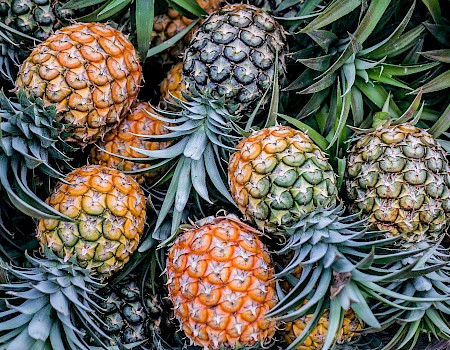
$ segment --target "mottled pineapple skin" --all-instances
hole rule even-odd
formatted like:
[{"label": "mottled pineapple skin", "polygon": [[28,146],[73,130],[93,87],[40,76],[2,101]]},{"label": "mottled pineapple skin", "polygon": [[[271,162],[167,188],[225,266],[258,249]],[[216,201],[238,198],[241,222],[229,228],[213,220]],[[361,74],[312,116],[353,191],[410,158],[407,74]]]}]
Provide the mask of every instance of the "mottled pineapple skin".
[{"label": "mottled pineapple skin", "polygon": [[435,139],[426,131],[408,123],[398,125],[382,127],[361,136],[348,153],[345,184],[350,202],[350,207],[353,212],[361,212],[369,221],[374,229],[386,230],[389,237],[406,234],[401,241],[407,243],[414,243],[424,240],[437,241],[448,225],[450,217],[450,168],[447,159],[447,154]]},{"label": "mottled pineapple skin", "polygon": [[[157,150],[166,148],[171,143],[167,142],[155,142],[143,140],[143,137],[135,135],[163,135],[169,131],[166,129],[167,123],[155,118],[156,113],[149,103],[143,102],[133,104],[130,111],[116,129],[114,129],[105,136],[103,141],[98,142],[98,147],[93,147],[90,154],[90,159],[91,163],[125,171],[137,171],[147,168],[152,165],[134,162],[130,160],[125,160],[118,156],[133,158],[144,158],[146,157],[131,147],[147,150]],[[144,174],[130,174],[141,185],[145,184],[150,185],[157,181],[162,176],[166,169],[157,169],[159,170],[145,172]]]},{"label": "mottled pineapple skin", "polygon": [[265,315],[276,303],[275,283],[272,278],[274,270],[269,254],[253,229],[239,221],[226,218],[218,218],[200,227],[187,230],[178,237],[169,251],[166,267],[170,297],[174,305],[175,315],[186,335],[194,344],[210,350],[217,350],[222,347],[233,348],[238,345],[245,346],[252,346],[259,343],[267,344],[275,333],[275,323],[266,319]]},{"label": "mottled pineapple skin", "polygon": [[46,202],[51,206],[75,221],[62,221],[54,219],[40,219],[37,228],[37,239],[42,247],[50,247],[58,256],[67,260],[74,257],[80,266],[92,270],[92,273],[105,277],[121,269],[130,258],[131,254],[137,249],[144,227],[146,215],[146,198],[141,188],[133,178],[117,170],[99,166],[92,165],[77,168],[66,177],[64,182],[59,182]]},{"label": "mottled pineapple skin", "polygon": [[61,29],[37,46],[21,66],[16,83],[17,87],[25,89],[29,94],[42,98],[46,105],[55,105],[58,112],[58,120],[65,125],[65,130],[72,134],[66,141],[85,147],[88,144],[103,138],[106,133],[117,126],[136,98],[139,90],[142,77],[138,54],[129,40],[119,31],[107,25],[98,23],[79,23]]},{"label": "mottled pineapple skin", "polygon": [[241,141],[236,150],[230,158],[228,170],[228,177],[231,193],[240,210],[245,217],[255,223],[260,230],[267,232],[276,232],[280,227],[292,225],[304,215],[321,208],[332,206],[337,200],[336,176],[324,153],[312,141],[305,133],[286,126],[275,126],[257,131],[247,138]]},{"label": "mottled pineapple skin", "polygon": [[171,67],[166,76],[162,82],[160,88],[160,104],[169,109],[172,107],[166,102],[174,102],[173,97],[175,97],[183,101],[186,100],[181,93],[186,92],[186,88],[184,83],[182,79],[182,69],[183,65],[181,61],[179,63]]},{"label": "mottled pineapple skin", "polygon": [[[185,53],[183,64],[183,75],[187,89],[211,94],[213,98],[224,97],[227,102],[227,107],[231,113],[250,114],[259,103],[264,107],[270,99],[275,69],[276,57],[278,52],[278,70],[280,82],[284,80],[285,68],[284,56],[287,51],[286,39],[282,27],[275,19],[262,9],[253,6],[242,4],[226,5],[210,15],[194,34],[189,46]],[[260,101],[266,90],[268,94]]]}]

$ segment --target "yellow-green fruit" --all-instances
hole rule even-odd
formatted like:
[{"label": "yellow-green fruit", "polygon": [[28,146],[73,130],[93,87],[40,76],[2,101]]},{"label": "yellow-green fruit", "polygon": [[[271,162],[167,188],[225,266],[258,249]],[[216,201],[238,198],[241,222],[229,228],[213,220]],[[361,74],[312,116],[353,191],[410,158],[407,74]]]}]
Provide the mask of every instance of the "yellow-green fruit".
[{"label": "yellow-green fruit", "polygon": [[30,94],[43,99],[45,105],[55,105],[58,121],[64,124],[63,129],[72,135],[67,140],[83,147],[100,139],[109,131],[117,126],[122,118],[129,110],[139,91],[141,80],[141,68],[138,55],[130,41],[119,31],[107,25],[98,23],[78,23],[59,30],[37,46],[21,66],[16,83],[17,87],[23,88]]},{"label": "yellow-green fruit", "polygon": [[260,229],[267,232],[274,232],[282,225],[292,225],[303,215],[334,204],[337,199],[337,191],[335,174],[324,153],[312,141],[305,133],[286,126],[276,126],[269,128],[261,129],[242,141],[237,147],[237,151],[230,157],[228,172],[228,178],[232,195],[239,208],[246,218],[257,224]]},{"label": "yellow-green fruit", "polygon": [[[115,156],[111,155],[110,153],[129,158],[144,158],[146,157],[131,147],[147,150],[157,150],[166,148],[170,143],[168,142],[153,142],[145,140],[135,134],[146,135],[162,135],[169,131],[165,128],[168,124],[154,117],[156,113],[149,103],[143,102],[133,104],[130,111],[118,127],[107,134],[102,142],[97,143],[99,147],[93,147],[91,151],[90,159],[92,163],[117,169],[124,171],[138,171],[150,167],[152,164],[146,164],[138,163]],[[141,184],[145,183],[149,185],[158,180],[165,169],[160,169],[142,174],[131,175]]]},{"label": "yellow-green fruit", "polygon": [[[328,309],[323,316],[319,319],[318,323],[303,343],[296,348],[298,350],[321,350],[328,332],[329,316]],[[341,344],[350,341],[359,335],[354,331],[359,331],[364,327],[351,309],[345,312],[343,322],[337,336],[336,343]],[[285,341],[290,344],[300,335],[311,320],[312,315],[307,315],[285,325],[283,333]]]},{"label": "yellow-green fruit", "polygon": [[235,219],[223,217],[208,222],[200,227],[188,229],[177,238],[169,252],[166,267],[170,296],[175,308],[175,314],[188,338],[196,345],[201,346],[205,349],[215,350],[240,346],[253,346],[259,343],[266,346],[275,333],[275,323],[265,318],[265,314],[276,304],[275,282],[273,278],[273,265],[267,250],[252,228]]},{"label": "yellow-green fruit", "polygon": [[123,267],[137,247],[143,232],[146,214],[146,200],[142,190],[133,178],[117,170],[104,167],[91,165],[79,168],[70,173],[63,182],[59,182],[46,202],[57,210],[75,221],[63,221],[52,219],[43,219],[39,221],[37,229],[37,237],[42,247],[48,246],[60,257],[66,259],[75,258],[80,266],[90,269],[95,273],[105,276],[109,275]]},{"label": "yellow-green fruit", "polygon": [[437,241],[446,230],[450,217],[450,168],[447,158],[447,154],[435,139],[426,131],[408,123],[394,126],[383,126],[369,133],[362,135],[349,152],[347,160],[346,178],[345,182],[348,196],[351,204],[350,208],[354,212],[362,212],[363,216],[367,217],[373,228],[388,231],[387,236],[397,236],[405,233],[402,239],[405,243],[413,243],[424,240]]}]

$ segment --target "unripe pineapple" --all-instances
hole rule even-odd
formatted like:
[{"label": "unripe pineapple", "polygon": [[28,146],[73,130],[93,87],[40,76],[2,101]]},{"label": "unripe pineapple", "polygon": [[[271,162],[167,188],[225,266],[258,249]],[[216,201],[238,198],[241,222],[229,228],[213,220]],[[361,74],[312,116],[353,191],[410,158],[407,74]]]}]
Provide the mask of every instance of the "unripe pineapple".
[{"label": "unripe pineapple", "polygon": [[[165,287],[162,286],[155,294],[146,283],[142,291],[139,276],[133,274],[112,285],[109,285],[97,292],[99,298],[95,300],[101,308],[106,311],[98,315],[104,324],[98,322],[98,325],[112,340],[104,340],[100,334],[94,334],[110,346],[128,346],[134,343],[140,342],[142,349],[157,349],[153,342],[153,335],[160,332],[162,328],[166,332],[170,331],[175,332],[176,330],[172,320],[173,314],[170,310],[170,302],[164,296],[167,292]],[[99,346],[98,342],[91,335],[87,334],[86,339],[89,344],[93,346]]]},{"label": "unripe pineapple", "polygon": [[[329,318],[329,312],[326,311],[310,334],[304,342],[295,349],[300,350],[311,350],[322,349],[328,330]],[[360,331],[363,327],[361,323],[356,316],[352,309],[345,311],[342,325],[337,336],[336,343],[341,344],[348,342],[360,335],[354,331]],[[300,318],[292,322],[287,323],[283,331],[286,342],[290,345],[300,335],[311,320],[313,316],[311,314]]]},{"label": "unripe pineapple", "polygon": [[336,177],[331,166],[328,162],[326,155],[319,149],[305,133],[286,126],[276,126],[259,130],[244,140],[237,146],[237,150],[230,158],[228,170],[228,177],[232,196],[239,208],[246,218],[257,224],[260,229],[267,232],[274,232],[281,225],[290,225],[296,222],[301,216],[333,205],[337,199]]},{"label": "unripe pineapple", "polygon": [[412,243],[424,240],[437,241],[448,226],[450,215],[450,167],[446,158],[447,154],[435,139],[427,132],[409,123],[381,126],[373,131],[363,134],[349,151],[347,161],[346,178],[345,182],[348,196],[351,203],[350,209],[354,212],[362,212],[363,216],[367,217],[373,228],[388,231],[387,236],[396,236],[404,234],[403,241]]},{"label": "unripe pineapple", "polygon": [[107,25],[98,23],[79,23],[61,29],[37,46],[21,67],[16,83],[17,87],[22,87],[30,94],[43,99],[46,105],[54,104],[58,112],[57,119],[66,125],[66,130],[72,134],[68,141],[84,146],[104,137],[107,132],[117,126],[123,116],[127,113],[139,90],[141,79],[141,68],[137,53],[128,39],[120,32]]},{"label": "unripe pineapple", "polygon": [[182,70],[183,64],[180,62],[172,67],[167,74],[167,75],[161,84],[160,91],[160,102],[164,105],[168,102],[172,102],[173,100],[172,96],[184,101],[185,100],[182,94],[182,91],[185,91],[185,86],[182,80]]},{"label": "unripe pineapple", "polygon": [[213,350],[225,347],[233,348],[238,345],[245,346],[252,346],[260,343],[266,346],[275,333],[275,323],[266,319],[265,315],[275,304],[277,300],[274,287],[272,262],[267,250],[259,239],[255,230],[239,221],[228,217],[221,217],[209,221],[202,226],[185,230],[174,243],[169,252],[166,268],[170,296],[175,308],[175,314],[188,338],[196,345]]},{"label": "unripe pineapple", "polygon": [[[287,51],[286,40],[283,29],[279,23],[265,11],[253,6],[241,4],[225,6],[210,15],[194,34],[189,46],[186,51],[183,63],[183,73],[186,86],[188,90],[195,90],[204,94],[208,93],[215,99],[225,97],[228,110],[233,114],[239,113],[251,114],[259,103],[263,106],[269,102],[274,81],[275,66],[277,62],[280,82],[284,80],[285,68],[284,56]],[[262,101],[261,97],[268,91]],[[278,53],[278,62],[275,61]]]},{"label": "unripe pineapple", "polygon": [[66,260],[75,257],[79,265],[103,276],[107,276],[123,267],[137,247],[144,229],[146,210],[146,200],[141,188],[133,178],[116,170],[104,167],[91,165],[79,168],[73,171],[65,178],[65,182],[59,182],[46,202],[63,214],[74,220],[73,222],[61,221],[53,219],[40,219],[37,229],[37,237],[42,247],[49,247],[60,257]]},{"label": "unripe pineapple", "polygon": [[[156,142],[146,141],[141,137],[132,134],[153,135],[161,135],[167,133],[167,129],[165,128],[168,124],[153,117],[156,113],[149,103],[142,102],[133,104],[130,111],[125,118],[116,129],[114,129],[105,136],[104,140],[98,143],[99,148],[95,147],[91,151],[91,155],[90,159],[92,163],[125,171],[138,171],[149,167],[150,164],[137,163],[130,160],[125,160],[107,153],[108,152],[124,157],[137,158],[145,157],[131,147],[149,150],[165,149],[169,144],[169,142]],[[141,184],[145,183],[150,184],[161,177],[161,170],[147,172],[143,174],[131,175]]]}]

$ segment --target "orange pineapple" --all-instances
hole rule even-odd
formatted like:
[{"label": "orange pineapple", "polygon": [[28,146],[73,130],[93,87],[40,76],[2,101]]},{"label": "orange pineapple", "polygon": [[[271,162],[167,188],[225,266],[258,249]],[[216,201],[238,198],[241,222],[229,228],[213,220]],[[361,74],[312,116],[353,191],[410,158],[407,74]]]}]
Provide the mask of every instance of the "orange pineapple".
[{"label": "orange pineapple", "polygon": [[55,105],[58,112],[58,121],[65,125],[65,130],[73,135],[66,141],[77,143],[83,147],[100,139],[109,131],[117,126],[123,116],[127,113],[139,90],[141,81],[141,68],[137,53],[127,37],[117,30],[107,25],[98,23],[79,23],[61,29],[37,46],[20,68],[16,84],[18,88],[23,88],[30,94],[43,99],[46,105]]},{"label": "orange pineapple", "polygon": [[188,229],[178,237],[169,252],[166,268],[170,296],[175,308],[175,315],[180,322],[185,333],[193,343],[206,349],[218,349],[222,347],[251,346],[258,344],[267,344],[275,333],[275,323],[265,318],[265,314],[275,305],[277,299],[274,286],[272,261],[265,247],[258,237],[256,230],[231,217],[218,217],[201,226]]},{"label": "orange pineapple", "polygon": [[[144,164],[135,162],[111,155],[110,153],[129,158],[140,158],[144,157],[142,154],[132,149],[131,147],[149,150],[156,150],[166,148],[170,142],[156,142],[146,141],[141,137],[132,134],[153,135],[161,135],[167,133],[166,123],[154,117],[156,113],[149,103],[141,102],[133,105],[130,111],[118,127],[110,132],[105,136],[104,140],[98,143],[99,148],[95,147],[91,150],[91,156],[90,158],[92,163],[122,170],[127,172],[132,171],[138,171],[149,167],[151,164]],[[161,174],[161,170],[157,170],[141,174],[131,175],[141,184],[145,183],[149,184],[158,179]]]},{"label": "orange pineapple", "polygon": [[166,105],[166,101],[171,102],[173,101],[172,95],[179,99],[184,101],[185,100],[182,94],[182,91],[185,91],[185,86],[182,80],[182,74],[183,64],[184,63],[180,62],[175,65],[170,69],[165,78],[161,84],[160,93],[161,93],[160,97],[160,101],[163,106]]}]

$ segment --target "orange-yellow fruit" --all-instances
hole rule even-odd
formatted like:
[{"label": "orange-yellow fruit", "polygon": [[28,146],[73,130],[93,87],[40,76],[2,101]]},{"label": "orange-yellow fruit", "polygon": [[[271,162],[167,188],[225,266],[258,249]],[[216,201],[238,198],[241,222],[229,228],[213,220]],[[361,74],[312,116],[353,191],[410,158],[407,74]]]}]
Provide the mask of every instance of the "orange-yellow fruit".
[{"label": "orange-yellow fruit", "polygon": [[[296,350],[311,350],[322,349],[328,330],[329,314],[328,309],[320,319],[318,323],[307,338],[302,345],[298,346]],[[337,336],[336,343],[341,344],[350,341],[359,335],[354,331],[360,331],[363,327],[361,323],[351,309],[345,312],[342,326],[339,331]],[[308,315],[291,322],[287,323],[284,329],[284,339],[290,344],[299,336],[310,321],[313,315]]]},{"label": "orange-yellow fruit", "polygon": [[[108,154],[112,153],[120,156],[132,158],[144,158],[146,157],[131,147],[148,150],[157,150],[166,148],[170,142],[155,142],[147,141],[140,137],[132,134],[153,135],[162,135],[169,131],[165,128],[168,124],[154,117],[156,113],[149,103],[143,102],[133,104],[130,111],[118,127],[107,134],[102,142],[97,143],[99,147],[92,147],[90,158],[92,163],[101,165],[125,171],[139,171],[137,170],[148,168],[152,164],[146,164],[138,163]],[[141,184],[145,183],[150,184],[158,179],[161,175],[162,169],[141,174],[131,175]]]},{"label": "orange-yellow fruit", "polygon": [[137,247],[144,229],[146,213],[146,200],[142,190],[133,178],[117,170],[104,167],[91,165],[82,167],[74,170],[65,178],[64,182],[59,182],[46,202],[51,206],[74,221],[63,221],[52,219],[43,219],[39,221],[37,229],[37,237],[42,247],[50,247],[58,256],[67,260],[74,257],[79,265],[103,276],[109,275],[123,267]]},{"label": "orange-yellow fruit", "polygon": [[187,230],[179,236],[169,251],[166,268],[170,297],[174,305],[175,314],[188,338],[196,345],[215,350],[222,347],[251,346],[259,343],[266,344],[275,334],[275,323],[265,318],[266,313],[274,306],[277,300],[274,286],[272,261],[265,247],[258,237],[255,230],[239,221],[228,217],[221,217],[213,220],[200,227]]},{"label": "orange-yellow fruit", "polygon": [[21,66],[16,83],[18,88],[23,88],[30,94],[43,99],[46,105],[55,105],[58,112],[57,116],[59,121],[64,125],[64,130],[72,134],[68,141],[84,146],[101,138],[110,130],[117,126],[123,116],[127,113],[139,90],[141,81],[141,68],[137,53],[129,40],[119,31],[107,25],[98,23],[78,23],[61,29],[37,46]]},{"label": "orange-yellow fruit", "polygon": [[166,104],[166,101],[173,102],[173,96],[181,100],[185,100],[182,94],[182,91],[185,91],[185,84],[183,83],[182,76],[183,63],[179,61],[179,63],[173,66],[169,71],[167,75],[161,84],[160,91],[160,100],[163,106]]}]

